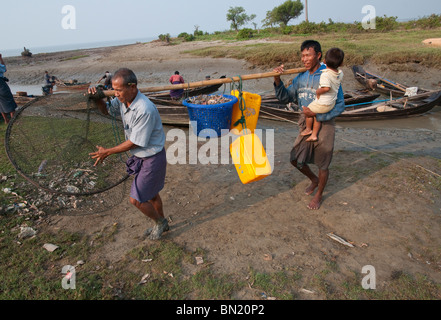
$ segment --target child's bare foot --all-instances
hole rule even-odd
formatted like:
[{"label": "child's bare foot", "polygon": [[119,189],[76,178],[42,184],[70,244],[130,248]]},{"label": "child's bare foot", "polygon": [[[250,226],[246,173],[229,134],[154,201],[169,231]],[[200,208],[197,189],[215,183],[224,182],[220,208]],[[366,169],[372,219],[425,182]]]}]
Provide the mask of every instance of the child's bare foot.
[{"label": "child's bare foot", "polygon": [[311,135],[308,139],[305,140],[308,142],[314,142],[318,141],[318,137],[316,136]]},{"label": "child's bare foot", "polygon": [[312,134],[312,130],[304,129],[306,130],[304,130],[299,134],[302,136],[306,136]]}]

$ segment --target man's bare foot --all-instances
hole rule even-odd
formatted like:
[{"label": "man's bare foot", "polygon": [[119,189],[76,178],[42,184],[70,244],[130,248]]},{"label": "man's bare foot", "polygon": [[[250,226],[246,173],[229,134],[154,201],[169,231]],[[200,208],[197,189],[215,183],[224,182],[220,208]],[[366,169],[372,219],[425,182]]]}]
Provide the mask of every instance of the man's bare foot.
[{"label": "man's bare foot", "polygon": [[317,136],[312,136],[312,135],[307,139],[305,140],[308,142],[314,142],[318,141],[318,140]]},{"label": "man's bare foot", "polygon": [[322,202],[322,198],[320,197],[315,196],[311,201],[307,207],[308,209],[313,210],[318,210],[320,207]]},{"label": "man's bare foot", "polygon": [[304,130],[299,134],[302,136],[306,136],[312,134],[312,130],[304,129],[306,130]]},{"label": "man's bare foot", "polygon": [[168,220],[164,218],[165,219],[162,219],[152,228],[147,229],[142,236],[143,238],[148,237],[153,240],[155,240],[159,239],[162,233],[170,230],[170,228],[168,224]]},{"label": "man's bare foot", "polygon": [[306,188],[305,193],[306,195],[310,195],[314,192],[318,185],[318,179],[317,179],[313,181],[312,181],[309,187],[308,185],[308,188]]}]

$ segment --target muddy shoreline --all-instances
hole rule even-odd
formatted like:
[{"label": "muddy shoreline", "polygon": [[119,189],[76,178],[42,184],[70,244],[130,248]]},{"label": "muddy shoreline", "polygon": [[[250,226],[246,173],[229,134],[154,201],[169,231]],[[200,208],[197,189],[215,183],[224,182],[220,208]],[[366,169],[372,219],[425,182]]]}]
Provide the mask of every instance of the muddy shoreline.
[{"label": "muddy shoreline", "polygon": [[[258,128],[274,130],[274,166],[272,174],[263,180],[247,185],[240,184],[234,165],[207,164],[168,165],[165,189],[161,192],[166,216],[171,218],[171,231],[164,235],[164,241],[172,241],[191,251],[203,250],[204,260],[215,273],[232,275],[243,281],[252,269],[261,272],[297,272],[302,275],[293,291],[298,299],[326,299],[329,293],[316,284],[318,276],[334,292],[344,292],[344,283],[360,274],[363,266],[372,265],[377,269],[377,290],[387,290],[393,275],[401,272],[417,277],[422,274],[437,284],[441,283],[441,151],[440,106],[430,114],[410,119],[408,124],[387,121],[357,124],[337,123],[335,151],[322,207],[312,212],[306,208],[311,198],[303,193],[309,181],[289,164],[289,152],[298,133],[296,124],[259,119]],[[41,84],[45,69],[61,79],[76,79],[81,82],[98,80],[106,70],[113,71],[120,67],[133,68],[142,86],[164,85],[175,70],[179,70],[186,81],[200,81],[208,74],[213,78],[223,75],[230,76],[270,71],[239,60],[192,57],[181,52],[191,48],[223,44],[219,42],[201,42],[167,47],[158,42],[143,44],[38,55],[31,61],[14,58],[5,58],[11,84]],[[122,261],[133,248],[150,246],[150,241],[138,238],[150,224],[129,202],[127,188],[120,186],[100,196],[103,202],[110,201],[114,194],[120,194],[123,200],[95,214],[86,208],[77,210],[63,208],[47,217],[39,229],[49,233],[63,230],[90,235],[118,224],[114,239],[95,251],[88,263],[105,260],[110,265]],[[426,70],[417,65],[409,65],[405,71],[397,71],[397,66],[368,66],[372,71],[409,85],[432,89],[441,88],[438,70]],[[246,90],[257,93],[272,92],[272,79],[246,82]],[[234,294],[234,299],[260,299],[261,295],[251,286]],[[360,88],[346,66],[343,86],[345,90]],[[328,237],[332,232],[355,244],[351,249]],[[165,126],[166,133],[174,127]],[[174,142],[167,141],[167,148]],[[326,272],[332,264],[332,272]]]}]

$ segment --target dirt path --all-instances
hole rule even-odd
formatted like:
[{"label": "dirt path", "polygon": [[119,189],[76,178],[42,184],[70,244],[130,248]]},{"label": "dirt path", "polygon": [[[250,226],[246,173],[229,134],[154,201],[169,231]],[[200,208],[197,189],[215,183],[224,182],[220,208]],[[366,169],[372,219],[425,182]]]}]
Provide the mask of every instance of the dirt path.
[{"label": "dirt path", "polygon": [[[440,161],[429,156],[431,148],[438,149],[439,134],[398,131],[394,134],[365,129],[362,133],[349,129],[338,129],[335,154],[331,169],[331,176],[320,211],[311,211],[306,208],[310,198],[303,193],[309,182],[287,162],[287,158],[296,134],[291,125],[262,120],[260,124],[263,129],[275,128],[274,169],[272,175],[261,181],[246,185],[241,184],[233,165],[212,164],[208,165],[169,165],[165,188],[161,193],[166,214],[171,220],[171,231],[165,234],[164,239],[176,242],[192,251],[200,248],[206,253],[205,260],[211,262],[213,271],[245,277],[251,268],[260,272],[275,272],[285,270],[299,270],[302,274],[301,284],[308,290],[315,277],[332,264],[339,270],[328,281],[337,287],[356,273],[360,274],[364,265],[372,265],[376,268],[378,288],[384,287],[396,272],[425,275],[439,283],[441,279],[441,236],[441,193],[438,178],[423,168],[439,172]],[[102,249],[97,255],[111,263],[121,260],[129,251],[138,246],[148,244],[148,240],[140,241],[139,236],[151,224],[130,205],[126,196],[121,204],[97,215],[53,217],[53,227],[91,234],[117,223],[119,227],[115,240]],[[384,136],[383,144],[371,146],[382,152],[374,152],[361,146],[377,135]],[[328,233],[334,233],[353,243],[353,248],[347,247],[331,239]],[[404,149],[399,143],[407,140],[420,141],[419,147],[414,145]],[[238,298],[250,298],[251,292],[240,292]],[[313,295],[305,294],[304,298],[324,298],[319,294]],[[420,157],[408,157],[408,151],[420,153]],[[385,147],[392,140],[396,147]]]}]

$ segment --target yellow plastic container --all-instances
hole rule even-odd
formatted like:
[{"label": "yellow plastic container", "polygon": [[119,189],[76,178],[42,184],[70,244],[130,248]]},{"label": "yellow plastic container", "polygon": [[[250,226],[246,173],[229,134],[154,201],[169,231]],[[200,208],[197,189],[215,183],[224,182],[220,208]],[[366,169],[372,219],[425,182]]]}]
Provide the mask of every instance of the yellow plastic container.
[{"label": "yellow plastic container", "polygon": [[243,184],[245,184],[258,181],[270,175],[272,172],[271,166],[266,154],[265,150],[258,136],[250,133],[238,137],[230,146],[230,152],[233,162],[234,163],[240,179]]},{"label": "yellow plastic container", "polygon": [[[261,99],[260,95],[247,92],[243,92],[243,98],[245,103],[245,107],[244,114],[246,122],[246,126],[248,130],[253,133],[256,128],[260,111]],[[239,101],[233,105],[231,126],[230,129],[232,133],[238,135],[242,135],[243,127],[241,123],[235,126],[233,125],[242,117],[242,113],[239,106]],[[230,94],[239,98],[239,90],[233,90]]]}]

